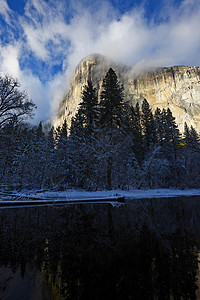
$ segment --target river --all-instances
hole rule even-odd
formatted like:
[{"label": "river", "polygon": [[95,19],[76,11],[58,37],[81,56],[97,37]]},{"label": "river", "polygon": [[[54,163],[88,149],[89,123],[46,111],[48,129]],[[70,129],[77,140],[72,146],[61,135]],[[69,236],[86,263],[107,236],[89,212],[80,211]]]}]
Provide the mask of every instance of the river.
[{"label": "river", "polygon": [[126,204],[115,206],[108,204],[87,204],[38,207],[4,208],[0,210],[0,300],[36,300],[91,299],[95,300],[118,299],[124,300],[129,299],[145,300],[150,299],[200,299],[199,287],[200,283],[199,269],[200,233],[200,197],[192,197],[130,200]]}]

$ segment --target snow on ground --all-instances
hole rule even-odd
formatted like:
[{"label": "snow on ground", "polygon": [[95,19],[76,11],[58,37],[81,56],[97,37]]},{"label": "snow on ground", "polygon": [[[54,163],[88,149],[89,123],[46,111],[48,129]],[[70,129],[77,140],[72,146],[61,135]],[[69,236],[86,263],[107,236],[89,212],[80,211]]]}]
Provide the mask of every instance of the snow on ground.
[{"label": "snow on ground", "polygon": [[177,189],[159,189],[137,190],[135,189],[127,191],[122,190],[118,189],[119,190],[113,190],[93,191],[93,192],[81,190],[70,190],[59,192],[53,192],[35,193],[31,193],[31,195],[35,195],[36,197],[47,198],[45,197],[52,198],[65,198],[75,200],[73,199],[78,199],[99,198],[104,198],[111,197],[124,196],[127,198],[141,199],[144,198],[161,198],[170,197],[185,196],[200,195],[200,189],[181,190]]},{"label": "snow on ground", "polygon": [[[196,195],[200,196],[200,189],[190,189],[186,190],[172,189],[154,189],[140,190],[134,189],[127,191],[122,190],[118,189],[117,190],[113,190],[93,191],[93,192],[81,190],[76,190],[70,189],[65,191],[33,191],[15,192],[8,194],[13,196],[12,198],[16,196],[16,200],[19,200],[19,197],[25,200],[29,198],[34,199],[34,198],[38,200],[47,199],[56,200],[60,199],[67,200],[79,201],[91,199],[102,199],[111,200],[117,197],[125,197],[129,199],[135,199],[158,198],[163,198],[183,196],[192,196]],[[5,199],[5,194],[3,195],[0,194],[0,201]]]}]

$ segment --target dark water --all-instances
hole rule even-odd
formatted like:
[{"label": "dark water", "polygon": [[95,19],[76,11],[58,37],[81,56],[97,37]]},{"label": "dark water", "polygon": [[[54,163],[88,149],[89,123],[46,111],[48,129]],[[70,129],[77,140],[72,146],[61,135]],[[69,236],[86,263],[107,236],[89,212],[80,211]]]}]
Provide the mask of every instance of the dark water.
[{"label": "dark water", "polygon": [[199,267],[198,263],[200,247],[200,197],[184,198],[141,200],[134,201],[119,207],[113,207],[109,204],[95,204],[26,208],[0,209],[0,299],[6,300],[53,299],[138,299],[142,300],[151,299],[200,299],[200,294],[198,290],[199,280]]}]

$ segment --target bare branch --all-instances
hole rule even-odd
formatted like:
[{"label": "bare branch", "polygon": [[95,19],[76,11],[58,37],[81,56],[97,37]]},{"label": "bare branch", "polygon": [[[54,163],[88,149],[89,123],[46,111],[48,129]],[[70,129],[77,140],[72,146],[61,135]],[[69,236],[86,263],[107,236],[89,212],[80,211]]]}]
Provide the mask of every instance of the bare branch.
[{"label": "bare branch", "polygon": [[33,111],[36,107],[36,105],[30,100],[26,91],[20,91],[20,84],[18,80],[8,75],[0,75],[0,128],[11,121],[14,118],[18,120],[26,119],[28,117],[32,117],[33,115]]}]

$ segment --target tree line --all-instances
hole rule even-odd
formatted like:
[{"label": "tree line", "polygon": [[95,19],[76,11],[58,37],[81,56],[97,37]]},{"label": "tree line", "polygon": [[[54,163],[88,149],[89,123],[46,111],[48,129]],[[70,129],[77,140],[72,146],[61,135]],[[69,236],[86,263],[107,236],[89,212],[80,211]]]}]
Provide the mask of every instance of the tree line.
[{"label": "tree line", "polygon": [[[33,127],[20,118],[32,114],[35,105],[21,94],[22,98],[21,109],[25,114],[17,114],[18,110],[6,110],[10,113],[8,118],[0,112],[0,140],[1,144],[0,167],[0,176],[1,184],[7,186],[13,186],[17,188],[56,188],[63,189],[71,187],[75,188],[94,189],[128,188],[132,187],[139,188],[200,187],[200,148],[199,135],[193,127],[188,127],[185,122],[185,133],[181,134],[170,109],[157,109],[153,112],[147,100],[143,100],[142,104],[131,105],[124,98],[124,90],[118,79],[114,70],[110,67],[103,81],[100,98],[98,102],[97,91],[89,80],[83,88],[80,104],[76,113],[72,119],[70,128],[68,129],[66,119],[61,127],[53,128],[44,133],[42,122],[37,127]],[[7,93],[0,88],[0,100],[2,104]],[[16,85],[15,94],[20,93]],[[0,85],[2,85],[3,78],[1,76]]]}]

